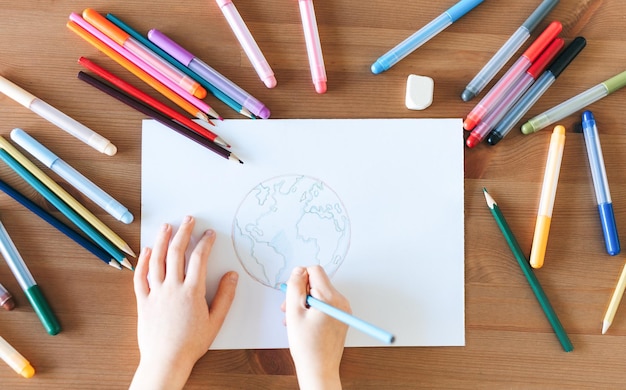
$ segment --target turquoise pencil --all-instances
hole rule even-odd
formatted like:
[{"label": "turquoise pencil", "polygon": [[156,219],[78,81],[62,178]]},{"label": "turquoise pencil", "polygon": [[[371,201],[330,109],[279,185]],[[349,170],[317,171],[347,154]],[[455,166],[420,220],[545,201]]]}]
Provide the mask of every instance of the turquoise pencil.
[{"label": "turquoise pencil", "polygon": [[63,201],[7,152],[3,149],[0,149],[0,158],[31,186],[75,224],[90,238],[110,254],[117,261],[122,265],[132,270],[132,266],[121,251],[84,219]]}]

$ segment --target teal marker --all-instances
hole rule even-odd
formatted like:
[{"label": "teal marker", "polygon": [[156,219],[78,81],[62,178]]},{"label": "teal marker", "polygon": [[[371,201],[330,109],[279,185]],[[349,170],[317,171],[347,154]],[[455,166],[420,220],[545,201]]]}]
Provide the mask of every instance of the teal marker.
[{"label": "teal marker", "polygon": [[626,85],[626,70],[591,88],[536,116],[523,125],[521,129],[523,134],[530,134],[538,131],[572,114],[622,88]]},{"label": "teal marker", "polygon": [[8,265],[37,315],[44,326],[48,334],[55,335],[59,333],[61,329],[60,325],[56,317],[52,311],[48,303],[34,279],[27,266],[5,228],[0,221],[0,252]]}]

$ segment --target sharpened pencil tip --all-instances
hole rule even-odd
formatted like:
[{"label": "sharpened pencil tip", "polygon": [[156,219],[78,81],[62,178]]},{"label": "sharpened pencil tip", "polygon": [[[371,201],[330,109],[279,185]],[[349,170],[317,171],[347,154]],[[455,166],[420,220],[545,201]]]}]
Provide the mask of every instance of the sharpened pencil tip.
[{"label": "sharpened pencil tip", "polygon": [[107,263],[114,268],[119,269],[117,270],[122,270],[122,268],[118,262],[116,260],[113,259]]},{"label": "sharpened pencil tip", "polygon": [[134,270],[133,266],[131,264],[128,260],[129,259],[124,258],[121,262],[120,260],[120,264],[125,267],[132,271],[133,270]]}]

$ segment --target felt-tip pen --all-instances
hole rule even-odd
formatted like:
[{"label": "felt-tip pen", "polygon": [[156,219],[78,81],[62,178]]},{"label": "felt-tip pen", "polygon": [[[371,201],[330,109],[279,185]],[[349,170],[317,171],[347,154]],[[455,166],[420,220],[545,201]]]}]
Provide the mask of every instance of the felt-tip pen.
[{"label": "felt-tip pen", "polygon": [[379,74],[389,69],[398,62],[428,41],[470,11],[483,2],[485,0],[461,0],[453,6],[423,27],[390,50],[374,62],[371,66],[372,73]]},{"label": "felt-tip pen", "polygon": [[487,141],[490,145],[495,145],[511,131],[511,130],[548,89],[572,61],[582,50],[586,45],[586,40],[582,37],[576,37],[550,65],[546,70],[502,119],[488,136]]},{"label": "felt-tip pen", "polygon": [[55,335],[59,333],[61,329],[60,325],[49,305],[12,240],[3,224],[0,221],[0,252],[7,263],[9,267],[39,318],[49,335]]},{"label": "felt-tip pen", "polygon": [[613,208],[604,161],[602,150],[595,119],[591,111],[585,111],[582,115],[582,127],[595,191],[598,209],[607,252],[613,256],[620,253],[620,244],[616,226]]},{"label": "felt-tip pen", "polygon": [[530,36],[531,33],[536,27],[554,7],[558,4],[559,0],[544,0],[494,55],[472,80],[467,85],[461,96],[463,101],[469,101],[483,90],[483,89],[492,79],[496,74],[522,45]]},{"label": "felt-tip pen", "polygon": [[552,108],[534,117],[524,124],[521,129],[523,134],[530,134],[538,131],[560,120],[593,103],[626,86],[626,70],[616,75],[567,100]]}]

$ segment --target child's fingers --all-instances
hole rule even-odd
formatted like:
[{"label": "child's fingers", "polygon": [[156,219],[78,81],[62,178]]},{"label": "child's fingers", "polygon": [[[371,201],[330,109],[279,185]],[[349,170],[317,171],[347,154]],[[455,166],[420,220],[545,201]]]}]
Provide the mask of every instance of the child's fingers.
[{"label": "child's fingers", "polygon": [[191,234],[195,224],[194,218],[190,216],[185,216],[181,225],[175,234],[169,246],[167,253],[165,267],[165,278],[178,282],[182,282],[184,278],[185,260],[185,253],[190,241]]},{"label": "child's fingers", "polygon": [[150,282],[155,283],[163,283],[165,276],[165,261],[168,249],[168,246],[172,231],[172,227],[168,224],[164,224],[158,234],[149,259]]}]

